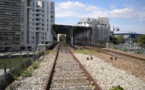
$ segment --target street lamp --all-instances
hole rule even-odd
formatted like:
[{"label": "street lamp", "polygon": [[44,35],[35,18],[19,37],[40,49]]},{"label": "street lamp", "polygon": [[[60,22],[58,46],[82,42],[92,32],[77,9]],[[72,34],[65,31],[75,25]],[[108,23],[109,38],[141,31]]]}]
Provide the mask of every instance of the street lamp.
[{"label": "street lamp", "polygon": [[113,25],[113,45],[114,43],[114,33],[115,29],[117,31],[121,30],[117,27],[114,27]]}]

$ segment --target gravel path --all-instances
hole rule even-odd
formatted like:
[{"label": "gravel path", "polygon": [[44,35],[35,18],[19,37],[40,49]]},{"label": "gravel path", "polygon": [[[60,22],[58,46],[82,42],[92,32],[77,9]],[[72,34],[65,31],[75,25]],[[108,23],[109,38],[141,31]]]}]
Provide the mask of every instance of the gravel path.
[{"label": "gravel path", "polygon": [[[10,85],[17,85],[17,87],[15,87],[15,90],[44,90],[45,86],[46,83],[49,75],[50,69],[52,65],[52,62],[53,64],[55,58],[55,54],[50,54],[46,56],[45,56],[44,60],[40,63],[39,68],[34,70],[31,77],[26,77],[28,78],[23,79],[20,77],[22,79],[19,79],[15,81]],[[7,90],[9,90],[8,88]]]},{"label": "gravel path", "polygon": [[126,72],[126,71],[118,69],[112,66],[112,64],[110,63],[105,62],[105,61],[93,56],[93,60],[89,60],[85,59],[90,56],[89,55],[79,54],[75,53],[75,55],[85,67],[91,74],[96,80],[100,86],[101,86],[103,90],[109,90],[112,86],[116,86],[118,85],[122,86],[125,90],[145,90],[145,82],[144,82],[138,78],[133,75],[131,75],[127,73]]}]

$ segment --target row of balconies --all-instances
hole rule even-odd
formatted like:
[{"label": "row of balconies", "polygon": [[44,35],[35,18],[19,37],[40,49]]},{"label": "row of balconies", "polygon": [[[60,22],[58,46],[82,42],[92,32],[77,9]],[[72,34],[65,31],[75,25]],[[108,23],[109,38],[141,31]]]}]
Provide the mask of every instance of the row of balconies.
[{"label": "row of balconies", "polygon": [[7,8],[3,8],[3,10],[1,7],[0,11],[4,11],[7,12],[5,11],[14,12],[20,13],[22,11],[20,9],[16,9],[10,8],[12,9]]},{"label": "row of balconies", "polygon": [[1,26],[0,29],[9,29],[7,30],[15,29],[13,30],[17,29],[20,29],[20,27],[14,26],[4,26],[0,25]]},{"label": "row of balconies", "polygon": [[18,41],[20,41],[20,39],[2,39],[0,37],[0,41],[6,42],[5,41],[7,40],[7,42]]},{"label": "row of balconies", "polygon": [[0,2],[2,4],[14,5],[19,4],[15,2],[10,2],[7,0]]},{"label": "row of balconies", "polygon": [[0,25],[13,25],[11,26],[15,25],[13,26],[17,25],[20,25],[22,23],[18,22],[12,22],[14,21],[10,22],[6,22],[2,21],[4,22],[0,22]]},{"label": "row of balconies", "polygon": [[[11,42],[6,42],[5,48],[6,47],[10,46],[10,47],[14,45],[20,45],[20,41],[16,41],[12,40]],[[5,41],[0,41],[0,43],[3,43]],[[0,47],[1,45],[4,49],[4,46],[0,44]]]},{"label": "row of balconies", "polygon": [[22,35],[12,34],[0,34],[0,37],[20,37]]},{"label": "row of balconies", "polygon": [[11,0],[13,1],[9,0],[1,0],[0,2],[10,2],[21,3],[21,0]]},{"label": "row of balconies", "polygon": [[0,23],[0,27],[5,27],[16,28],[20,28],[20,26],[18,26],[6,25],[7,24],[1,25]]},{"label": "row of balconies", "polygon": [[21,9],[21,7],[11,6],[0,6],[1,10],[5,9],[6,10],[16,10],[16,11]]},{"label": "row of balconies", "polygon": [[10,16],[16,17],[20,17],[22,15],[18,14],[17,15],[9,14],[1,14],[0,12],[0,16],[4,17],[2,16],[7,17],[12,17]]},{"label": "row of balconies", "polygon": [[20,36],[20,32],[0,32],[0,35],[13,35],[11,36],[16,35]]},{"label": "row of balconies", "polygon": [[20,7],[16,6],[10,6],[4,5],[6,6],[2,5],[1,6],[0,5],[1,9],[10,10],[20,10]]},{"label": "row of balconies", "polygon": [[7,19],[3,18],[2,20],[0,17],[0,22],[1,20],[6,21],[19,21],[20,23],[20,18],[14,19],[13,18]]}]

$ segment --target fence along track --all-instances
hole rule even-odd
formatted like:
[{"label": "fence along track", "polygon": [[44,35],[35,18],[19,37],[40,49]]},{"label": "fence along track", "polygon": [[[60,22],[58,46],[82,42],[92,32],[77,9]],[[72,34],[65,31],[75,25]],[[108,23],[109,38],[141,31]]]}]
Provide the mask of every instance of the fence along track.
[{"label": "fence along track", "polygon": [[[71,56],[73,55],[69,53],[72,52],[62,45],[60,47],[59,53],[56,57],[57,60],[55,61],[53,69],[50,78],[49,76],[49,80],[46,87],[46,90],[101,90],[101,89],[97,83],[93,80],[91,79],[93,79],[85,69],[84,67],[83,69],[79,62],[74,60],[74,56]],[[58,59],[57,57],[58,55]]]}]

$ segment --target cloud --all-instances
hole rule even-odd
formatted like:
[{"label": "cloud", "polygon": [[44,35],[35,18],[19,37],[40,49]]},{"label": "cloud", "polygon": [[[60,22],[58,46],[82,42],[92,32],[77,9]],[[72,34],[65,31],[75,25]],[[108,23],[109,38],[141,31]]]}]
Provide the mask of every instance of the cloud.
[{"label": "cloud", "polygon": [[101,9],[95,6],[91,5],[87,7],[86,6],[86,11],[96,11],[101,10]]},{"label": "cloud", "polygon": [[137,10],[136,8],[131,7],[119,8],[121,9],[115,8],[115,5],[111,7],[113,8],[110,11],[110,8],[106,9],[102,8],[92,5],[86,4],[76,1],[66,1],[68,2],[64,2],[58,3],[56,5],[56,18],[73,18],[80,19],[85,17],[89,17],[96,18],[101,17],[116,18],[120,18],[124,19],[129,18],[135,18],[142,22],[143,21],[145,21],[145,12],[143,8],[145,7],[140,7],[142,8],[141,10]]},{"label": "cloud", "polygon": [[77,1],[78,2],[68,1],[67,2],[63,2],[58,4],[58,6],[62,8],[63,9],[69,10],[70,9],[81,8],[86,6],[84,4]]},{"label": "cloud", "polygon": [[[56,7],[55,11],[56,23],[63,24],[70,24],[68,25],[76,24],[81,18],[90,17],[94,18],[103,17],[109,17],[107,18],[117,20],[121,18],[122,19],[134,19],[135,23],[137,23],[137,25],[130,25],[132,24],[124,25],[116,25],[114,26],[118,26],[120,28],[120,32],[128,32],[129,30],[133,32],[137,31],[137,32],[141,33],[141,32],[145,33],[144,29],[145,27],[145,26],[141,24],[139,27],[139,23],[145,22],[145,11],[144,7],[140,7],[140,9],[134,7],[128,6],[127,6],[124,8],[116,8],[116,6],[115,5],[109,8],[101,8],[97,6],[86,4],[76,1],[68,1],[66,2],[56,3]],[[120,23],[120,21],[117,22]],[[111,24],[112,25],[113,25],[115,24]],[[114,23],[116,24],[118,23]]]},{"label": "cloud", "polygon": [[74,17],[78,18],[89,17],[97,18],[98,17],[105,17],[120,18],[131,18],[135,16],[134,11],[134,9],[133,8],[129,8],[115,9],[109,10],[97,7],[97,6],[85,4],[77,1],[77,2],[72,1],[68,1],[66,2],[62,2],[57,4],[56,7],[56,17],[62,18],[65,17]]},{"label": "cloud", "polygon": [[108,14],[106,13],[107,11],[102,10],[102,9],[92,5],[89,5],[78,2],[71,1],[67,1],[67,2],[58,3],[56,6],[56,18],[63,18],[70,17],[70,18],[74,17],[79,18],[87,17],[91,17],[98,18],[96,17],[106,16],[107,18]]},{"label": "cloud", "polygon": [[111,11],[110,10],[110,15],[111,17],[122,18],[129,18],[134,17],[134,9],[130,8],[124,8],[122,9],[115,9]]}]

